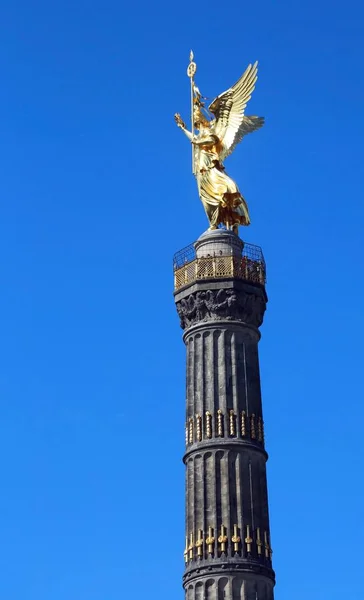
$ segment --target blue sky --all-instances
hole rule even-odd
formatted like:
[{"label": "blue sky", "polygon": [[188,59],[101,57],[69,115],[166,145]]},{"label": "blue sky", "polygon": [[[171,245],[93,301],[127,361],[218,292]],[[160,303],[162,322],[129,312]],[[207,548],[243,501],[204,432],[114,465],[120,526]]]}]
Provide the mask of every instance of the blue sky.
[{"label": "blue sky", "polygon": [[125,597],[182,600],[184,509],[184,349],[172,295],[172,254],[198,237],[207,225],[190,170],[190,147],[172,119],[175,111],[189,117],[188,56],[192,46],[198,66],[197,82],[204,95],[213,97],[234,83],[249,62],[260,59],[259,83],[247,113],[266,116],[265,128],[245,140],[226,165],[249,202],[252,225],[242,232],[246,240],[262,246],[267,261],[269,302],[260,348],[269,468],[269,485],[277,600],[362,599],[362,582],[357,571],[363,548],[363,386],[362,235],[363,225],[362,174],[363,104],[363,8],[359,1],[269,1],[196,4],[63,0],[26,2],[17,0],[1,4],[0,45],[0,254],[2,341],[0,348],[0,453],[2,457],[0,508],[0,597],[9,600],[118,600]]}]

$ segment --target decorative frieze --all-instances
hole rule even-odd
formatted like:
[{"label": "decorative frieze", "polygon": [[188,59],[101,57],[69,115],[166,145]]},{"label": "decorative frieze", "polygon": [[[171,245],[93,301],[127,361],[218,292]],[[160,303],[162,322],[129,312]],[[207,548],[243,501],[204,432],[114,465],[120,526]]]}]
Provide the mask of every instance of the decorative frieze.
[{"label": "decorative frieze", "polygon": [[238,321],[257,327],[261,326],[266,306],[266,297],[263,289],[256,286],[243,286],[244,291],[231,288],[225,288],[195,291],[187,296],[177,300],[176,304],[177,310],[180,320],[181,327],[185,329],[202,322],[214,321],[218,321],[222,320],[227,321],[231,320]]},{"label": "decorative frieze", "polygon": [[214,426],[213,423],[213,415],[208,411],[205,412],[204,418],[199,414],[189,418],[186,424],[185,433],[186,446],[203,441],[203,439],[212,439],[213,437],[224,438],[224,437],[249,439],[264,446],[264,423],[261,416],[257,417],[254,412],[248,417],[245,410],[241,411],[240,414],[236,414],[234,410],[230,409],[225,417],[223,410],[219,409],[215,413]]},{"label": "decorative frieze", "polygon": [[[225,525],[221,524],[219,528],[219,535],[217,538],[217,556],[223,555],[237,556],[251,556],[257,559],[261,559],[263,563],[270,562],[272,558],[272,551],[269,541],[269,533],[264,531],[262,540],[262,529],[259,527],[254,530],[248,523],[240,532],[238,525],[234,524],[230,533]],[[214,528],[209,526],[206,536],[202,529],[198,529],[195,537],[193,531],[186,535],[185,542],[184,559],[186,564],[192,561],[207,559],[215,556],[215,543]],[[245,536],[242,541],[241,536],[245,531]]]}]

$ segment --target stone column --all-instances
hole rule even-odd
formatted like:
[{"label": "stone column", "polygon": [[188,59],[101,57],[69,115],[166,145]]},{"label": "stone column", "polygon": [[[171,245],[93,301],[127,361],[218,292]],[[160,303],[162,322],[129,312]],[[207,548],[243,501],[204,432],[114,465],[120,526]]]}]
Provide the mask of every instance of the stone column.
[{"label": "stone column", "polygon": [[[184,458],[186,469],[186,536],[184,585],[187,600],[273,600],[274,577],[269,522],[266,471],[267,454],[265,448],[258,353],[259,327],[262,323],[267,301],[264,285],[234,276],[233,270],[220,277],[215,263],[210,278],[198,279],[198,269],[195,280],[175,293],[175,300],[184,333],[183,337],[187,350],[186,428],[186,452]],[[234,233],[217,230],[203,235],[195,244],[197,259],[213,257],[240,261],[243,243]]]}]

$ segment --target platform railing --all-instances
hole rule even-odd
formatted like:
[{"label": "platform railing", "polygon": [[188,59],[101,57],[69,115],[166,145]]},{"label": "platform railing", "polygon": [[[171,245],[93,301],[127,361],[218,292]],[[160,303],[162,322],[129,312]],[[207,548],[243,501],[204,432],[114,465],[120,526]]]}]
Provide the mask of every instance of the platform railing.
[{"label": "platform railing", "polygon": [[264,285],[266,282],[266,268],[262,250],[257,246],[250,244],[244,244],[241,256],[223,255],[208,256],[197,258],[194,246],[192,244],[175,254],[174,261],[174,289],[178,290],[198,280],[211,279],[236,278],[247,281]]}]

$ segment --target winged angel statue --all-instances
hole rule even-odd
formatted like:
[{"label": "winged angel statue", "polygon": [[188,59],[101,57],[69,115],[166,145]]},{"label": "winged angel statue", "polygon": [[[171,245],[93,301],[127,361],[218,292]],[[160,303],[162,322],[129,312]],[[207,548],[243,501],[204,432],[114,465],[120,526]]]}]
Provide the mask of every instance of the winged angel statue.
[{"label": "winged angel statue", "polygon": [[257,78],[257,62],[253,65],[249,65],[236,84],[215,98],[206,111],[202,96],[193,79],[196,68],[191,51],[191,60],[188,71],[191,82],[191,108],[192,132],[188,131],[179,114],[175,114],[175,121],[192,143],[193,171],[196,176],[199,194],[210,224],[210,229],[216,229],[220,223],[237,233],[239,225],[250,225],[250,220],[247,204],[236,184],[226,173],[223,162],[233,151],[244,136],[262,127],[264,123],[264,118],[255,116],[245,116],[244,111],[254,89]]}]

